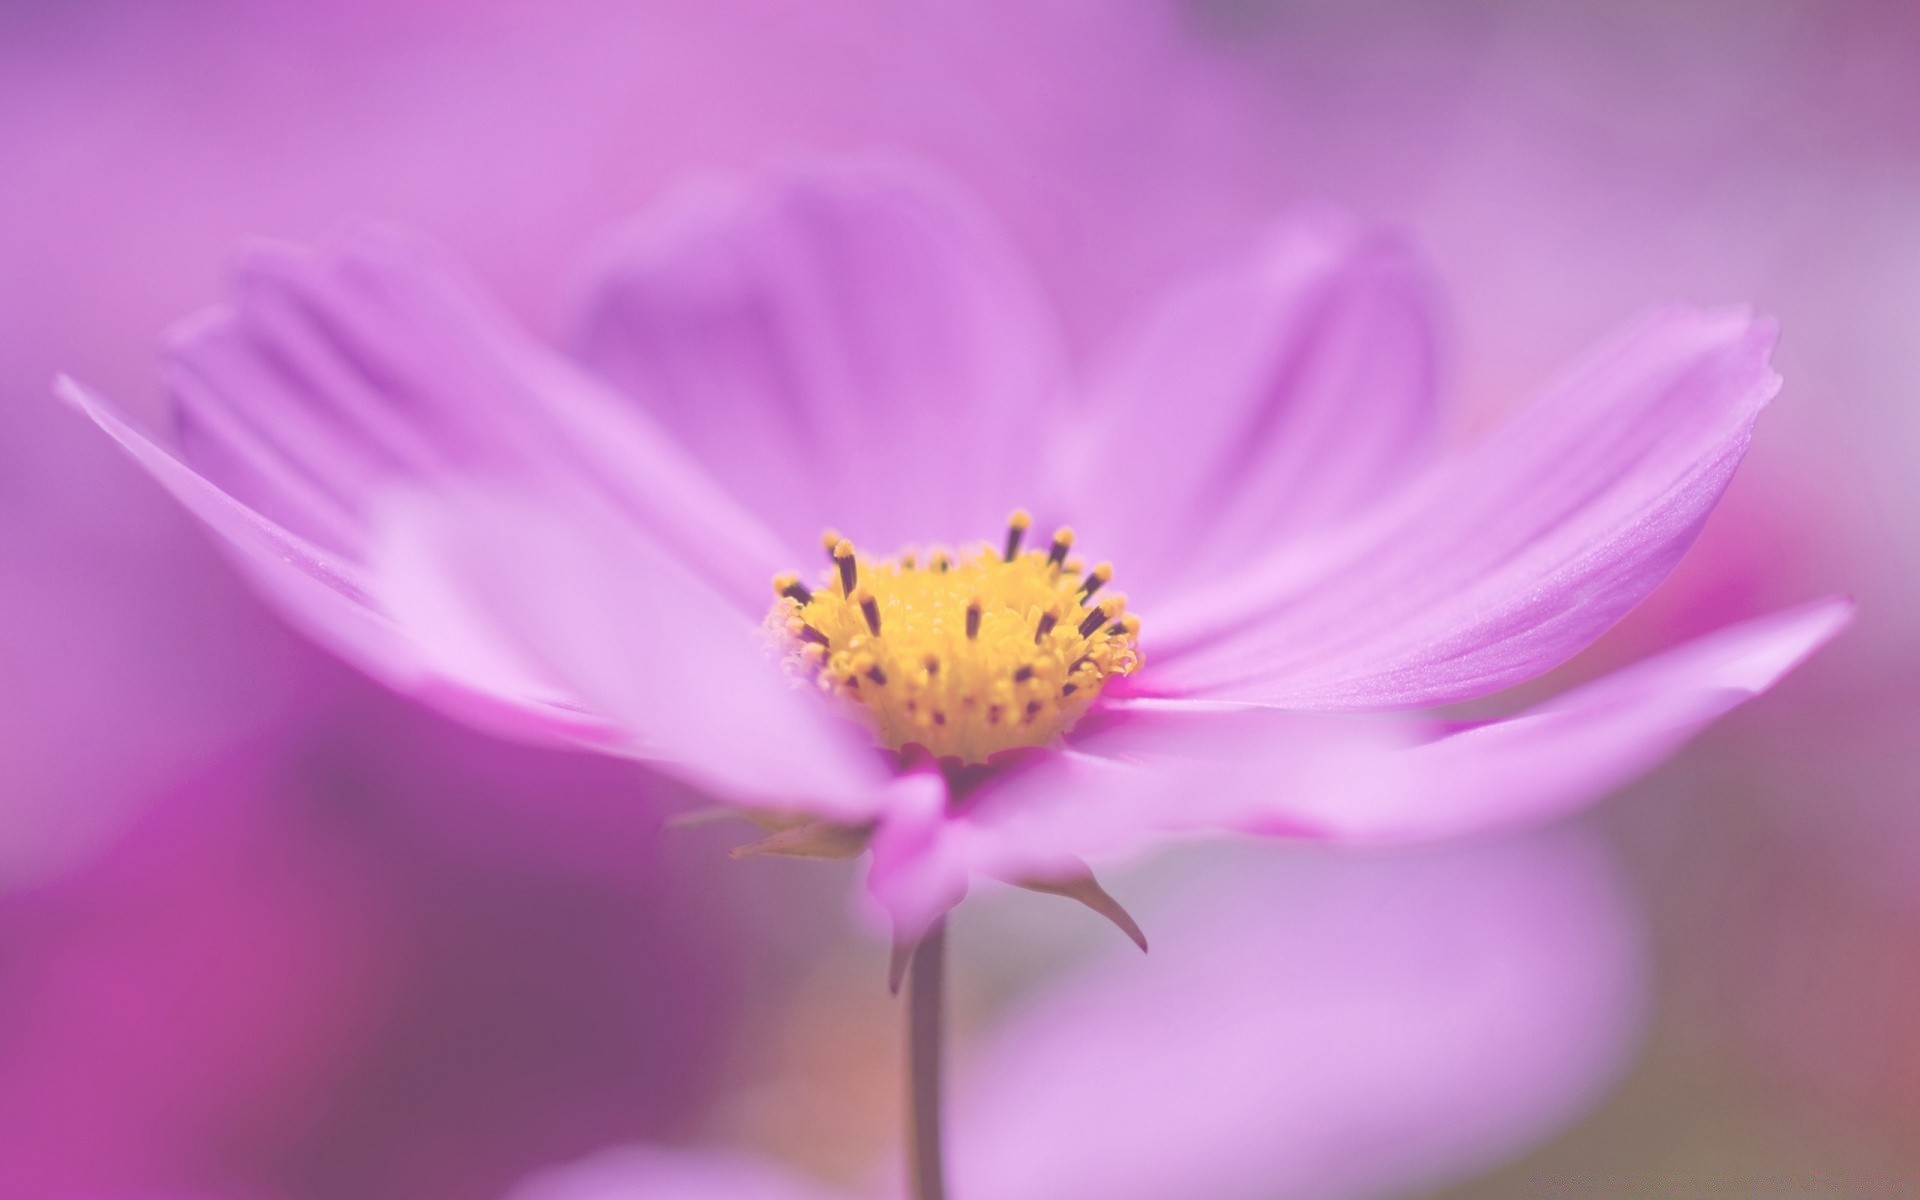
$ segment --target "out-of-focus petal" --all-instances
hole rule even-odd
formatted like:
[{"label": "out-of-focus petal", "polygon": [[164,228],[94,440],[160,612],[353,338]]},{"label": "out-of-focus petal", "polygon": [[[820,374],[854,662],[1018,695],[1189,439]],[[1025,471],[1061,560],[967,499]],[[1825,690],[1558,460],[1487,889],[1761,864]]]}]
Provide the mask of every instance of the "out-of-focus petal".
[{"label": "out-of-focus petal", "polygon": [[535,1175],[509,1193],[507,1200],[848,1200],[843,1195],[809,1183],[772,1164],[734,1152],[682,1150],[635,1146],[606,1151],[593,1157]]},{"label": "out-of-focus petal", "polygon": [[239,566],[284,615],[304,632],[395,689],[428,696],[440,707],[494,733],[535,741],[602,742],[614,737],[606,722],[551,695],[507,694],[493,689],[485,675],[446,676],[427,662],[413,638],[376,600],[368,568],[312,543],[244,505],[134,428],[112,404],[70,380],[58,381],[61,395],[104,429],[185,506],[225,540]]},{"label": "out-of-focus petal", "polygon": [[620,513],[588,497],[445,488],[392,496],[378,517],[374,555],[380,603],[409,633],[428,664],[444,676],[488,692],[540,702],[564,696],[620,729],[625,740],[613,748],[660,764],[726,797],[839,818],[865,817],[877,804],[885,773],[849,723],[829,712],[816,694],[784,676],[762,631],[669,551],[639,533]]},{"label": "out-of-focus petal", "polygon": [[961,901],[968,891],[972,866],[954,834],[961,828],[949,819],[947,785],[936,769],[906,773],[892,783],[885,806],[886,816],[873,837],[867,884],[870,894],[884,912],[896,945],[911,942],[924,935],[939,918]]},{"label": "out-of-focus petal", "polygon": [[1437,410],[1430,290],[1420,263],[1396,239],[1329,217],[1297,220],[1277,227],[1247,256],[1178,290],[1094,380],[1088,407],[1061,442],[1063,500],[1091,550],[1121,566],[1128,591],[1143,599],[1245,564],[1296,534],[1376,503],[1430,460],[1436,445]]},{"label": "out-of-focus petal", "polygon": [[306,540],[349,559],[363,554],[370,507],[381,493],[397,483],[474,476],[565,476],[592,482],[640,524],[749,606],[760,603],[764,577],[784,559],[766,531],[736,506],[684,451],[632,405],[532,340],[430,245],[395,230],[368,226],[326,254],[270,244],[256,248],[240,263],[233,302],[185,324],[171,340],[168,368],[169,392],[186,460],[234,498]]},{"label": "out-of-focus petal", "polygon": [[1480,696],[1540,674],[1583,648],[1655,587],[1693,540],[1744,453],[1753,421],[1780,382],[1768,364],[1775,328],[1742,312],[1707,313],[1676,307],[1643,322],[1588,360],[1557,388],[1476,446],[1443,464],[1375,515],[1279,553],[1178,609],[1155,612],[1143,691],[1206,696],[1305,708],[1354,710],[1433,705]]},{"label": "out-of-focus petal", "polygon": [[311,542],[238,501],[135,428],[111,402],[64,376],[55,385],[60,396],[90,419],[133,456],[156,480],[233,548],[242,567],[303,631],[363,662],[406,662],[410,656],[390,621],[371,606],[363,567]]},{"label": "out-of-focus petal", "polygon": [[1402,1193],[1497,1162],[1570,1120],[1598,1095],[1622,1063],[1640,1012],[1642,965],[1635,929],[1614,871],[1591,841],[1564,833],[1549,838],[1382,859],[1210,857],[1171,906],[1149,904],[1142,914],[1156,935],[1148,957],[1117,947],[1088,972],[1045,995],[995,1035],[959,1093],[951,1157],[957,1195],[1012,1200],[1164,1200],[1170,1196],[1223,1200],[1349,1200]]},{"label": "out-of-focus petal", "polygon": [[992,228],[937,182],[891,165],[797,167],[762,183],[737,187],[711,180],[686,188],[639,227],[608,257],[584,317],[579,344],[585,361],[635,396],[795,546],[810,546],[829,524],[887,554],[909,542],[993,538],[1011,508],[1030,503],[1053,400],[1064,381],[1063,357],[1051,314],[1014,253]]}]

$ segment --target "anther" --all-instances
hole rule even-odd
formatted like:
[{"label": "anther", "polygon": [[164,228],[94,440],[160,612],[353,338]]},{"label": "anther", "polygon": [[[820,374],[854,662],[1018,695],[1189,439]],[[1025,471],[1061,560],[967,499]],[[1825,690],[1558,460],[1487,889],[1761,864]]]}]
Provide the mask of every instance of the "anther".
[{"label": "anther", "polygon": [[831,642],[823,633],[809,625],[802,624],[795,634],[802,641],[830,648]]},{"label": "anther", "polygon": [[924,657],[923,664],[926,672],[930,677],[938,675],[940,668],[940,660],[935,654],[929,654]]},{"label": "anther", "polygon": [[1086,638],[1091,636],[1100,626],[1104,622],[1110,619],[1116,607],[1109,600],[1094,608],[1081,623],[1078,628],[1079,636]]},{"label": "anther", "polygon": [[831,553],[838,570],[842,586],[843,595],[851,595],[857,583],[857,567],[854,548],[849,540],[841,538],[831,547]]},{"label": "anther", "polygon": [[1068,552],[1074,540],[1074,535],[1071,527],[1062,526],[1053,537],[1048,557],[1049,565],[1056,568],[1063,566]]},{"label": "anther", "polygon": [[952,561],[950,556],[944,549],[933,553],[930,558],[929,563],[930,569],[941,574],[950,571]]},{"label": "anther", "polygon": [[829,527],[823,533],[821,539],[823,547],[830,559],[834,558],[836,549],[840,542],[845,540],[836,529]]},{"label": "anther", "polygon": [[1061,694],[1063,698],[1072,695],[1078,688],[1078,684],[1071,682],[1062,685]]},{"label": "anther", "polygon": [[1030,664],[1025,664],[1018,668],[1014,673],[1012,677],[1015,683],[1022,683],[1026,682],[1032,678],[1034,674],[1034,667]]},{"label": "anther", "polygon": [[866,674],[874,683],[884,686],[888,681],[886,675],[879,665],[876,664],[867,670]]},{"label": "anther", "polygon": [[773,583],[776,594],[792,599],[803,606],[811,602],[812,592],[802,584],[798,576],[792,573],[784,573],[774,578]]},{"label": "anther", "polygon": [[1031,515],[1025,509],[1018,509],[1010,517],[1003,554],[1004,562],[1013,562],[1017,555],[1025,533],[1032,523]]},{"label": "anther", "polygon": [[1111,562],[1102,562],[1093,568],[1083,581],[1080,591],[1083,600],[1091,597],[1110,581],[1113,575],[1113,568]]},{"label": "anther", "polygon": [[1040,644],[1054,628],[1058,621],[1060,614],[1056,609],[1050,609],[1039,618],[1036,625],[1034,638],[1035,644]]},{"label": "anther", "polygon": [[859,608],[871,633],[877,638],[881,633],[881,620],[878,602],[874,595],[864,587],[856,589],[850,597],[851,602]]},{"label": "anther", "polygon": [[969,640],[977,639],[980,629],[982,614],[982,606],[980,600],[976,598],[970,601],[966,609],[965,625],[966,635]]}]

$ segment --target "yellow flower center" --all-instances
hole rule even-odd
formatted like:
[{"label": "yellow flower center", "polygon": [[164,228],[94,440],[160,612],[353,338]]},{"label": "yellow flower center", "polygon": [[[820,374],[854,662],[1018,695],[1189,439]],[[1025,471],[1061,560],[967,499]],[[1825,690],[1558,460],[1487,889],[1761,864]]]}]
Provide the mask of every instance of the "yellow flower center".
[{"label": "yellow flower center", "polygon": [[1047,745],[1072,728],[1112,677],[1131,673],[1141,665],[1138,618],[1124,612],[1124,596],[1099,594],[1113,576],[1110,563],[1087,570],[1069,554],[1074,534],[1063,527],[1044,551],[1020,549],[1031,518],[1016,511],[1001,548],[983,545],[974,553],[954,557],[943,549],[873,561],[830,530],[822,539],[834,563],[811,588],[793,573],[778,576],[768,625],[785,647],[789,669],[854,707],[888,748],[923,747],[937,758],[980,764],[1005,749]]}]

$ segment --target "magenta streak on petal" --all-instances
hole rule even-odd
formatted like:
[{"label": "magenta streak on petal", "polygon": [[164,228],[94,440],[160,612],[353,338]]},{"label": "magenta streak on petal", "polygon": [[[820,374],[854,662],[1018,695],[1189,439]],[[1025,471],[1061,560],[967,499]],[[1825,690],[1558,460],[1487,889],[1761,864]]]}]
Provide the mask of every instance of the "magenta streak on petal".
[{"label": "magenta streak on petal", "polygon": [[818,694],[784,677],[758,626],[735,611],[719,593],[600,498],[575,492],[444,487],[391,497],[376,517],[375,575],[382,605],[410,630],[426,659],[447,676],[490,679],[503,692],[554,686],[618,725],[627,738],[619,751],[653,761],[726,799],[844,819],[866,818],[880,804],[887,777],[871,745],[851,723],[828,711]]},{"label": "magenta streak on petal", "polygon": [[1087,406],[1061,440],[1058,488],[1087,545],[1119,565],[1131,594],[1151,601],[1256,559],[1290,538],[1376,503],[1434,457],[1438,420],[1429,280],[1413,254],[1395,239],[1330,216],[1283,222],[1231,263],[1179,287],[1094,377]]},{"label": "magenta streak on petal", "polygon": [[1586,646],[1659,583],[1693,540],[1745,451],[1753,420],[1779,386],[1767,363],[1775,328],[1740,313],[1672,309],[1642,323],[1598,353],[1559,387],[1483,441],[1417,481],[1382,511],[1278,554],[1205,594],[1155,613],[1149,668],[1136,682],[1141,693],[1231,698],[1303,709],[1415,708],[1480,696],[1542,673]]},{"label": "magenta streak on petal", "polygon": [[884,554],[908,544],[993,537],[1013,507],[1034,504],[1039,458],[1067,372],[1051,313],[1017,257],[993,228],[938,180],[901,166],[819,163],[789,169],[766,181],[740,187],[710,180],[686,188],[651,214],[609,253],[582,321],[579,342],[583,361],[635,397],[799,551],[830,525]]}]

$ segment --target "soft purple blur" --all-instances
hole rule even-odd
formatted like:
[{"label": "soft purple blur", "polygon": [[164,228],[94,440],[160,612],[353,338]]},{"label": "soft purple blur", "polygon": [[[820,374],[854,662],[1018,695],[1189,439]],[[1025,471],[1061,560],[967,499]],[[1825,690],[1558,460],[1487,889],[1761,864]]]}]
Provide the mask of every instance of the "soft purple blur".
[{"label": "soft purple blur", "polygon": [[[1920,1108],[1915,816],[1916,571],[1914,257],[1920,207],[1919,30],[1897,3],[1302,5],[1276,3],[864,5],[213,2],[156,6],[95,1],[7,5],[0,35],[0,672],[8,682],[0,728],[0,887],[39,886],[0,907],[4,1003],[40,1013],[0,1053],[5,1145],[29,1145],[35,1184],[137,1196],[191,1186],[226,1200],[499,1194],[509,1176],[639,1132],[737,1131],[738,1121],[647,1124],[649,1079],[593,1084],[600,1114],[542,1133],[513,1091],[591,1090],[536,1033],[554,1018],[492,976],[411,987],[495,994],[494,1025],[535,1042],[469,1090],[457,1069],[497,1035],[410,1059],[385,1053],[441,1028],[384,1007],[412,928],[453,963],[462,927],[550,966],[540,932],[505,939],[497,925],[528,906],[570,930],[579,922],[548,896],[591,879],[608,923],[626,909],[617,872],[648,858],[618,794],[558,831],[547,759],[495,789],[475,820],[440,763],[496,754],[340,677],[247,597],[213,550],[87,430],[45,397],[54,370],[76,371],[125,398],[151,397],[152,347],[169,321],[211,299],[232,244],[258,233],[316,238],[356,212],[400,216],[452,244],[540,330],[561,328],[572,249],[638,209],[687,168],[750,165],[771,149],[898,145],[936,159],[966,179],[1035,261],[1082,351],[1192,262],[1277,209],[1316,199],[1407,222],[1458,292],[1444,362],[1480,412],[1501,407],[1650,298],[1746,299],[1782,319],[1784,392],[1692,563],[1595,656],[1609,662],[1834,587],[1863,598],[1860,634],[1814,670],[1612,808],[1609,822],[1652,922],[1661,989],[1650,1048],[1615,1099],[1563,1139],[1450,1195],[1532,1197],[1542,1177],[1664,1194],[1767,1194],[1784,1177],[1866,1192],[1912,1166]],[[392,775],[376,794],[430,809],[408,847],[374,831],[330,842],[282,793],[287,749],[340,726],[375,730],[341,755]],[[721,972],[742,953],[778,953],[809,921],[768,918],[709,843],[678,879],[685,932],[722,919],[686,969]],[[204,1042],[188,1053],[118,990],[137,964],[198,1002]],[[155,1091],[124,1085],[102,1045],[167,1076],[179,1120],[152,1117]],[[284,1165],[319,1144],[360,1173],[330,1181]],[[414,863],[456,852],[495,866],[423,871],[419,894],[395,896]],[[648,985],[621,961],[567,966],[557,978]],[[475,1099],[487,1137],[418,1095]],[[643,1044],[645,1027],[586,1022],[597,1045]],[[496,870],[539,878],[535,899],[501,901]],[[748,1005],[763,1032],[790,993],[770,986]],[[610,958],[642,948],[631,926],[593,939]],[[873,964],[854,955],[841,995],[863,996]],[[791,876],[825,925],[836,905]],[[711,1067],[718,1091],[757,1071]],[[300,983],[316,994],[262,1016]],[[111,1037],[64,1023],[92,1012]]]},{"label": "soft purple blur", "polygon": [[[961,1040],[953,1127],[955,1193],[1018,1200],[1061,1200],[1093,1194],[1127,1200],[1185,1197],[1342,1200],[1389,1195],[1470,1172],[1555,1128],[1612,1081],[1634,1039],[1643,985],[1637,928],[1611,863],[1590,837],[1566,834],[1368,861],[1212,849],[1133,879],[1163,946],[1144,959],[1113,939],[1063,979],[1022,999],[1000,1023]],[[814,1200],[824,1194],[772,1163],[743,1161],[736,1151],[626,1147],[529,1179],[511,1200],[714,1200],[737,1196]],[[988,927],[1002,934],[1030,916],[1012,899],[987,912]],[[841,1195],[893,1196],[892,1169]],[[974,967],[973,943],[962,941],[959,963]]]}]

